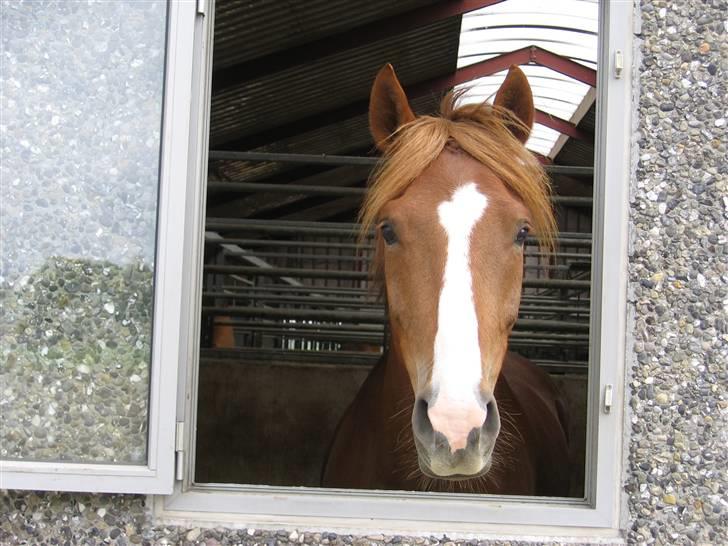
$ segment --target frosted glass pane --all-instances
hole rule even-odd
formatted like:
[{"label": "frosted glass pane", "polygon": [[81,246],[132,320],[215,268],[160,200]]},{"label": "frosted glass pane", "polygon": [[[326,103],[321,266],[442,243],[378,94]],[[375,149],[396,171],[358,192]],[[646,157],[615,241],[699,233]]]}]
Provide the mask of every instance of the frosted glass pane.
[{"label": "frosted glass pane", "polygon": [[165,1],[76,2],[2,2],[2,96],[0,198],[0,302],[0,457],[7,459],[140,464],[146,463],[153,299],[153,284],[167,11]]}]

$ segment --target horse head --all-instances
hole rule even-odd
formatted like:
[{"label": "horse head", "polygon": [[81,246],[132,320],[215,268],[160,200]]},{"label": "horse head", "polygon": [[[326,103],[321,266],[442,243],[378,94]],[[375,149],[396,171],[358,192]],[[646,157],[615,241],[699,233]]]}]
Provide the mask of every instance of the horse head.
[{"label": "horse head", "polygon": [[390,348],[406,369],[414,400],[411,424],[421,472],[431,477],[458,480],[483,475],[489,470],[495,443],[501,427],[495,388],[507,350],[509,336],[518,316],[524,260],[524,242],[531,232],[547,247],[555,231],[549,184],[537,159],[524,148],[533,123],[534,107],[530,86],[521,70],[513,66],[491,105],[485,104],[456,106],[457,96],[446,96],[439,116],[415,116],[390,64],[378,73],[372,89],[369,114],[370,130],[384,158],[375,173],[360,216],[364,230],[376,229],[376,271],[386,294],[391,339]]}]

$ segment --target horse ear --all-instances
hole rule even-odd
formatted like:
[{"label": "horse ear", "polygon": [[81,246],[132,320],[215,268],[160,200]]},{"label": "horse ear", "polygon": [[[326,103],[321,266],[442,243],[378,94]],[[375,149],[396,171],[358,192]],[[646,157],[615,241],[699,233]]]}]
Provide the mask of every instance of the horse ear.
[{"label": "horse ear", "polygon": [[379,151],[385,151],[389,144],[388,138],[400,127],[416,118],[409,105],[408,100],[391,64],[388,63],[378,72],[371,91],[369,109],[369,118],[370,130]]},{"label": "horse ear", "polygon": [[525,131],[524,127],[512,126],[511,131],[521,142],[525,143],[529,136],[533,123],[535,111],[532,92],[526,76],[518,66],[512,65],[503,83],[496,94],[494,105],[508,109],[514,113],[519,120],[529,129]]}]

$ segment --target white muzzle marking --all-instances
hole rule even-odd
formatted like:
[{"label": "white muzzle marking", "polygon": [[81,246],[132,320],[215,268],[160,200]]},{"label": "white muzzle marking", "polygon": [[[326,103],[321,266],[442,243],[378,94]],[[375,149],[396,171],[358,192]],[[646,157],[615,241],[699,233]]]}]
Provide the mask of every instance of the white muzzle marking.
[{"label": "white muzzle marking", "polygon": [[475,183],[469,182],[458,188],[449,200],[441,203],[438,207],[439,220],[447,235],[447,254],[442,286],[438,306],[438,325],[434,345],[434,362],[431,382],[436,398],[428,410],[428,416],[434,430],[443,434],[448,440],[452,451],[466,447],[469,433],[472,429],[482,427],[488,412],[479,402],[479,388],[482,377],[480,348],[478,334],[478,323],[473,294],[470,261],[470,238],[475,225],[483,216],[488,203],[487,197],[479,192]]}]

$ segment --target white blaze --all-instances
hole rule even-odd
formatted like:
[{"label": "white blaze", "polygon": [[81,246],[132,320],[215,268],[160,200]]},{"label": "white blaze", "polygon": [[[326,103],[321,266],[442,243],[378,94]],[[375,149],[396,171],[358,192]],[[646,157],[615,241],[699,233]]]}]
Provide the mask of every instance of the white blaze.
[{"label": "white blaze", "polygon": [[435,406],[447,406],[446,414],[467,412],[467,408],[479,405],[477,395],[482,376],[481,357],[478,335],[478,324],[474,300],[470,262],[471,232],[483,215],[488,203],[486,196],[479,192],[475,184],[471,182],[458,188],[449,201],[442,202],[438,207],[439,220],[447,235],[447,253],[442,286],[439,299],[437,331],[434,344],[434,362],[432,374],[432,384],[437,396]]}]

